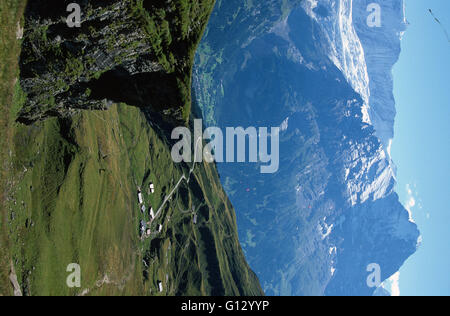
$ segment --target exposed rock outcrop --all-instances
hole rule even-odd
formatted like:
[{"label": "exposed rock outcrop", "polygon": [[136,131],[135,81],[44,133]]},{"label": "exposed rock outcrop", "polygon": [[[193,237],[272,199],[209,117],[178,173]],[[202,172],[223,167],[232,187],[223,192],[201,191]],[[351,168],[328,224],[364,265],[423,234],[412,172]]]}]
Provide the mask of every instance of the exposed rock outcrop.
[{"label": "exposed rock outcrop", "polygon": [[[20,63],[21,69],[21,87],[28,96],[27,103],[20,112],[18,120],[27,124],[52,116],[67,117],[82,109],[105,109],[113,102],[122,102],[163,112],[169,119],[186,120],[189,114],[190,104],[190,72],[192,64],[192,57],[213,3],[209,0],[197,1],[191,3],[164,1],[135,0],[127,1],[120,0],[110,1],[80,1],[81,11],[81,27],[69,27],[66,22],[66,18],[70,13],[65,10],[71,1],[58,1],[36,0],[30,1],[26,12],[25,35]],[[176,85],[182,88],[176,94],[167,87]]]}]

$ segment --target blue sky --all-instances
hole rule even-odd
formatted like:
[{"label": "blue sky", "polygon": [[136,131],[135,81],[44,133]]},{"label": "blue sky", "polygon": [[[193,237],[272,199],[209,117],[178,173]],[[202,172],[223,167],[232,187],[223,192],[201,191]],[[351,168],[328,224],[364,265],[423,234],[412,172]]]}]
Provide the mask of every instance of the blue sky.
[{"label": "blue sky", "polygon": [[450,32],[450,0],[406,0],[408,21],[410,25],[402,40],[402,53],[399,61],[394,70],[395,94],[397,106],[396,133],[391,154],[398,168],[398,182],[397,191],[406,206],[411,206],[413,216],[421,231],[423,238],[423,244],[417,253],[409,259],[401,270],[400,279],[400,295],[450,295],[450,169],[449,165],[450,147],[450,45],[443,31],[427,10],[431,9]]}]

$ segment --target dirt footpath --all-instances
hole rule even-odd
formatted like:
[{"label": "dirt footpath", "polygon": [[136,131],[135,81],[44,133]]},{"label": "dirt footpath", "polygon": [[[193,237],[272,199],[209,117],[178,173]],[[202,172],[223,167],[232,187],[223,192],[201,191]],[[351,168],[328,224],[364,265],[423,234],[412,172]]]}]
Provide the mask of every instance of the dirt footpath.
[{"label": "dirt footpath", "polygon": [[11,263],[11,269],[9,278],[14,289],[14,296],[23,296],[21,290],[14,267],[12,260]]}]

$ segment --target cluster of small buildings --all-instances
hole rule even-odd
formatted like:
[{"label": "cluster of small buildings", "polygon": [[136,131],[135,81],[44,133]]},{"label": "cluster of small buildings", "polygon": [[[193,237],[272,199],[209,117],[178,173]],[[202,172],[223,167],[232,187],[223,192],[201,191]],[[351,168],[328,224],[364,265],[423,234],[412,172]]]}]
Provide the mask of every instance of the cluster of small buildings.
[{"label": "cluster of small buildings", "polygon": [[[141,238],[145,236],[148,237],[151,235],[151,230],[149,227],[154,219],[155,219],[155,215],[153,207],[150,205],[148,214],[150,219],[150,222],[146,223],[143,219],[140,223],[140,232]],[[140,187],[138,187],[138,200],[142,214],[146,214],[147,209],[145,204],[144,197],[142,191]],[[154,194],[155,192],[155,187],[153,183],[150,183],[149,188],[149,194]],[[158,232],[159,234],[162,230],[162,225],[158,225],[157,233]]]},{"label": "cluster of small buildings", "polygon": [[[142,219],[140,222],[140,232],[141,238],[145,238],[150,236],[152,232],[150,226],[154,220],[156,215],[155,214],[153,207],[149,204],[148,214],[150,219],[149,223]],[[142,214],[146,214],[147,209],[145,204],[144,197],[142,191],[140,187],[138,187],[138,200],[140,208]],[[153,183],[149,183],[148,194],[155,194],[155,186]],[[161,293],[165,290],[164,289],[162,281],[158,281],[157,284],[158,291]],[[161,233],[163,229],[163,225],[158,223],[156,230],[157,233]],[[143,263],[147,266],[146,262]]]}]

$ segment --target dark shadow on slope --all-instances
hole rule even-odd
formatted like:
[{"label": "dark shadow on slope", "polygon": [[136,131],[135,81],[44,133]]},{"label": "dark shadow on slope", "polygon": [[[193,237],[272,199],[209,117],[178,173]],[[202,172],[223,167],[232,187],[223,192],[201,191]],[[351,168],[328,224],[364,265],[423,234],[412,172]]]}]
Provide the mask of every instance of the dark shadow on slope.
[{"label": "dark shadow on slope", "polygon": [[217,251],[216,246],[214,241],[215,239],[211,231],[206,227],[202,227],[199,229],[204,247],[206,261],[208,274],[208,280],[212,287],[211,290],[211,296],[221,296],[225,295],[225,290],[223,285],[222,280],[220,265],[217,255]]},{"label": "dark shadow on slope", "polygon": [[173,108],[178,104],[182,104],[183,100],[181,95],[174,87],[178,86],[177,74],[169,74],[162,72],[154,72],[135,74],[131,74],[124,68],[119,66],[103,74],[99,79],[95,79],[89,82],[87,86],[91,91],[90,99],[99,100],[107,99],[116,103],[120,102],[139,107],[147,107],[151,106],[156,111]]}]

